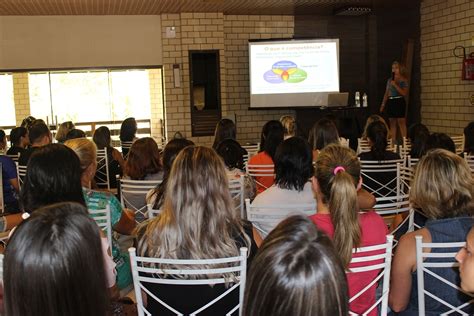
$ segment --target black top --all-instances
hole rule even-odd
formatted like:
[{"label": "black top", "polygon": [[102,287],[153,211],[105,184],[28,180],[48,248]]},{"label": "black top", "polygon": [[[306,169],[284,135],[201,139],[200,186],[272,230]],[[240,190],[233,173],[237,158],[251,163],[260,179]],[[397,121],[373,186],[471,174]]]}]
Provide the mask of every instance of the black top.
[{"label": "black top", "polygon": [[14,147],[10,147],[6,153],[8,155],[15,155],[22,154],[25,150],[25,149],[21,147],[13,146]]},{"label": "black top", "polygon": [[[171,285],[144,283],[147,288],[164,302],[185,315],[188,315],[205,305],[234,285],[234,283],[229,283],[226,287],[225,283],[212,286],[206,285]],[[225,315],[239,303],[239,287],[236,287],[234,290],[202,312],[198,314],[204,316]],[[176,315],[150,297],[147,297],[147,310],[153,314],[151,315],[168,316]],[[252,225],[249,221],[244,221],[244,231],[250,237],[251,243],[247,260],[247,268],[249,268],[257,250],[256,244],[253,238]],[[238,248],[242,247],[246,247],[243,236],[239,234],[234,238]],[[232,314],[233,315],[238,315],[238,310]]]},{"label": "black top", "polygon": [[30,158],[34,151],[35,151],[40,147],[29,147],[29,148],[24,150],[20,155],[18,162],[19,165],[23,166],[27,166]]}]

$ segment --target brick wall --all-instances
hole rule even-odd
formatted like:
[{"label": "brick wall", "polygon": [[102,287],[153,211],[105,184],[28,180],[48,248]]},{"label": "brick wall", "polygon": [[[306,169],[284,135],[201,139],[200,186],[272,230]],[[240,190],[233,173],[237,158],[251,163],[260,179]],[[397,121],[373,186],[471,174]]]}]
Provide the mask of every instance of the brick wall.
[{"label": "brick wall", "polygon": [[[236,117],[238,130],[237,137],[242,143],[259,141],[261,128],[266,121],[279,118],[283,114],[293,114],[293,111],[283,110],[248,110],[249,104],[248,39],[288,38],[293,36],[294,28],[294,18],[290,16],[225,16],[221,13],[182,13],[180,14],[168,14],[162,15],[163,48],[163,69],[164,67],[167,129],[168,138],[173,137],[174,133],[179,131],[186,137],[201,145],[211,145],[214,137],[191,137],[191,123],[189,69],[189,50],[219,50],[221,87],[221,102],[222,116]],[[181,72],[181,87],[174,87],[173,64],[179,64]],[[166,27],[172,27],[176,28],[176,38],[166,38]]]},{"label": "brick wall", "polygon": [[17,126],[20,126],[23,119],[29,115],[30,115],[30,109],[29,90],[28,73],[14,73],[13,76],[14,98],[15,107],[16,123]]},{"label": "brick wall", "polygon": [[[461,45],[467,47],[472,45],[471,39],[474,35],[474,2],[467,0],[446,1],[442,0],[423,0],[421,4],[421,20],[420,24],[421,34],[421,82],[422,122],[428,126],[432,131],[443,132],[453,135],[462,134],[462,130],[468,123],[474,119],[474,106],[470,104],[470,98],[474,93],[474,81],[461,81],[461,59],[454,57],[452,52],[455,46]],[[474,47],[470,47],[467,52],[474,52]]]},{"label": "brick wall", "polygon": [[149,77],[150,89],[151,118],[151,136],[155,138],[157,141],[161,139],[163,135],[162,132],[164,113],[163,114],[162,77],[162,69],[150,69],[148,72]]}]

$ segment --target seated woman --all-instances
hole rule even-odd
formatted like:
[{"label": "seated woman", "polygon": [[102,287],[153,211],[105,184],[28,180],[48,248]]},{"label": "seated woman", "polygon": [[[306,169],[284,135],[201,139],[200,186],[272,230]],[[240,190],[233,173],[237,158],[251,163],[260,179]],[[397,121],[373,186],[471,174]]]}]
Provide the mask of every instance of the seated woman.
[{"label": "seated woman", "polygon": [[[252,225],[240,219],[239,215],[235,212],[228,188],[227,179],[222,161],[211,148],[188,146],[179,153],[174,162],[170,173],[162,211],[159,215],[138,231],[138,243],[137,252],[140,256],[174,259],[209,259],[239,256],[239,247],[247,247],[249,252],[248,263],[249,265],[257,250],[253,235]],[[204,285],[180,286],[150,284],[145,285],[152,293],[159,294],[159,298],[182,313],[187,314],[203,306],[218,296],[226,290],[226,285]],[[201,313],[203,315],[224,315],[232,309],[238,302],[238,291],[235,291]],[[154,315],[175,315],[149,296],[147,296],[147,310]],[[232,276],[227,275],[230,284]],[[193,278],[199,278],[199,276],[189,276]],[[167,265],[167,269],[174,266]],[[173,278],[172,274],[168,277]]]},{"label": "seated woman", "polygon": [[[82,191],[81,184],[81,168],[79,160],[74,151],[61,144],[51,144],[40,147],[33,153],[29,162],[28,168],[20,195],[20,202],[26,212],[33,213],[38,209],[59,202],[75,202],[80,204],[85,207],[86,205]],[[105,276],[112,295],[116,295],[116,277],[115,264],[108,253],[108,243],[107,239],[104,235],[102,238],[102,249],[105,265]],[[98,269],[96,273],[104,270]]]},{"label": "seated woman", "polygon": [[390,130],[385,120],[380,115],[374,114],[368,117],[365,125],[364,130],[362,134],[361,138],[365,140],[368,138],[368,126],[372,123],[377,121],[382,122],[385,126],[388,132],[388,138],[390,138]]},{"label": "seated woman", "polygon": [[308,315],[315,316],[338,315],[348,315],[348,291],[344,268],[329,238],[315,227],[313,223],[304,216],[291,216],[279,224],[266,238],[253,261],[247,279],[242,316],[292,315]]},{"label": "seated woman", "polygon": [[226,172],[230,180],[231,179],[237,178],[241,175],[245,174],[244,155],[248,153],[242,148],[238,142],[232,139],[224,139],[215,149],[216,151],[223,160],[226,167]]},{"label": "seated woman", "polygon": [[308,141],[312,149],[312,161],[315,162],[319,153],[319,151],[326,147],[327,145],[335,143],[335,144],[339,144],[339,136],[337,128],[333,121],[324,118],[317,121],[311,129],[309,135]]},{"label": "seated woman", "polygon": [[[80,179],[81,191],[87,207],[92,210],[105,208],[108,203],[110,205],[111,217],[111,222],[113,230],[122,235],[130,235],[135,227],[134,213],[128,210],[124,210],[115,196],[108,192],[102,191],[94,191],[90,189],[90,184],[94,177],[97,165],[96,160],[96,145],[91,141],[84,138],[80,138],[66,141],[65,145],[73,150],[79,159],[80,163]],[[121,250],[116,235],[112,235],[112,254],[117,270],[117,286],[120,290],[127,289],[132,283],[128,253]]]},{"label": "seated woman", "polygon": [[86,134],[83,130],[79,129],[73,129],[69,131],[66,136],[66,140],[74,139],[79,138],[86,138]]},{"label": "seated woman", "polygon": [[471,228],[466,238],[466,243],[465,247],[461,248],[457,254],[456,259],[459,263],[459,269],[461,281],[460,285],[463,290],[474,294],[474,258],[472,255],[474,252],[474,228]]},{"label": "seated woman", "polygon": [[7,150],[6,154],[9,155],[18,155],[22,153],[29,144],[28,132],[26,128],[22,127],[17,127],[12,129],[10,133],[10,137],[11,147]]},{"label": "seated woman", "polygon": [[[410,193],[410,201],[415,207],[420,208],[428,218],[425,227],[402,236],[397,246],[392,264],[389,304],[394,312],[398,312],[402,315],[418,315],[415,236],[422,236],[425,243],[454,242],[465,241],[468,233],[474,222],[474,181],[467,163],[461,158],[455,154],[441,149],[437,149],[429,152],[418,162]],[[460,294],[456,289],[432,277],[425,276],[424,286],[441,299],[457,307],[472,298]],[[438,315],[446,311],[444,305],[425,295],[426,315]],[[459,273],[454,269],[440,269],[437,274],[449,281],[456,284],[459,279]],[[474,305],[465,311],[472,316],[474,312]],[[438,252],[438,249],[424,250],[431,252]],[[436,261],[436,259],[428,258],[427,261]]]},{"label": "seated woman", "polygon": [[[274,165],[274,158],[278,145],[283,141],[284,129],[281,123],[275,120],[271,120],[266,123],[263,127],[261,135],[261,139],[260,144],[261,149],[258,154],[250,158],[248,164],[253,166],[264,165]],[[273,185],[274,181],[274,176],[254,176],[257,183],[257,195]]]},{"label": "seated woman", "polygon": [[3,200],[4,208],[1,212],[12,213],[20,213],[20,207],[18,201],[18,195],[20,191],[20,186],[18,180],[17,171],[17,167],[14,161],[9,157],[5,155],[0,155],[0,163],[2,175]]},{"label": "seated woman", "polygon": [[[236,137],[236,128],[235,124],[232,120],[228,119],[222,119],[217,123],[214,136],[214,140],[212,148],[216,150],[219,144],[223,141],[229,139],[231,139],[237,142]],[[246,154],[248,153],[243,148],[241,149],[245,151],[245,155]]]},{"label": "seated woman", "polygon": [[474,155],[474,122],[471,122],[465,127],[463,132],[465,141],[464,148],[463,153],[464,151],[464,155]]},{"label": "seated woman", "polygon": [[[160,155],[158,147],[154,139],[149,137],[145,137],[135,141],[128,152],[128,158],[125,166],[124,179],[139,180],[163,180],[163,174],[160,159]],[[138,193],[122,192],[125,204],[125,205],[133,210],[140,210],[146,207],[147,204],[145,199],[146,195]],[[135,217],[138,222],[142,222],[145,219],[141,211],[135,214]]]},{"label": "seated woman", "polygon": [[408,131],[408,138],[410,139],[411,149],[409,153],[411,158],[421,158],[426,152],[426,144],[428,139],[430,135],[428,128],[424,125],[420,123],[415,124],[411,125]]},{"label": "seated woman", "polygon": [[76,203],[59,203],[37,209],[31,216],[17,227],[8,242],[3,261],[4,298],[5,315],[23,315],[76,316],[89,315],[106,316],[108,301],[105,275],[97,271],[104,271],[104,261],[101,245],[100,230],[94,221],[90,219],[84,206]]},{"label": "seated woman", "polygon": [[[109,169],[109,182],[110,188],[117,188],[117,175],[122,176],[122,173],[125,168],[125,161],[119,151],[111,146],[111,137],[110,130],[105,126],[101,126],[95,131],[93,136],[93,140],[97,147],[97,149],[102,149],[107,148],[107,152]],[[100,183],[104,183],[106,179],[104,175],[97,173],[95,177],[96,182]],[[102,166],[98,166],[99,170]]]},{"label": "seated woman", "polygon": [[[136,135],[138,127],[135,118],[131,117],[127,118],[122,122],[120,130],[120,134],[119,138],[121,142],[132,142],[136,140],[137,139]],[[128,154],[130,149],[127,147],[122,147],[122,156],[128,158]]]},{"label": "seated woman", "polygon": [[451,137],[444,133],[432,133],[428,138],[426,142],[426,153],[430,150],[437,149],[444,149],[449,151],[453,153],[456,153],[456,147],[454,142]]},{"label": "seated woman", "polygon": [[[350,268],[351,257],[358,257],[357,253],[353,255],[352,250],[356,248],[386,243],[387,227],[381,217],[375,211],[360,212],[357,200],[357,192],[360,188],[362,183],[359,160],[351,149],[339,145],[331,144],[321,151],[316,162],[315,174],[312,180],[313,187],[317,200],[317,214],[310,217],[317,227],[330,236],[345,268]],[[349,296],[352,297],[366,287],[378,274],[378,270],[348,274]],[[376,285],[375,284],[350,304],[350,310],[355,313],[360,314],[364,312],[375,303]],[[367,315],[377,315],[376,309]]]},{"label": "seated woman", "polygon": [[281,117],[280,116],[280,121],[282,124],[284,128],[284,140],[288,139],[288,138],[296,136],[297,131],[297,127],[295,118],[293,116],[289,115],[285,115]]},{"label": "seated woman", "polygon": [[67,140],[67,136],[70,131],[76,128],[73,122],[71,121],[67,121],[62,123],[59,126],[55,137],[58,143],[63,143]]}]

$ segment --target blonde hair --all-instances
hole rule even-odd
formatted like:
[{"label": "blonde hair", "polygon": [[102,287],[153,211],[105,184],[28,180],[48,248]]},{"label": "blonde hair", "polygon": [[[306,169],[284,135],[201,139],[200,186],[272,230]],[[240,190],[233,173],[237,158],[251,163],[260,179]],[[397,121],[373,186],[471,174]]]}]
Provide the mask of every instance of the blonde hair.
[{"label": "blonde hair", "polygon": [[407,71],[406,66],[398,61],[394,61],[392,62],[392,66],[394,65],[398,65],[400,73],[403,77],[406,77]]},{"label": "blonde hair", "polygon": [[76,139],[72,139],[65,142],[64,145],[72,149],[76,153],[79,158],[82,172],[88,168],[91,164],[96,162],[97,150],[95,143],[88,139],[84,138],[78,138]]},{"label": "blonde hair", "polygon": [[[168,180],[162,213],[148,224],[143,235],[139,240],[138,249],[140,254],[159,258],[182,259],[208,259],[236,256],[240,253],[235,241],[235,237],[241,235],[249,248],[251,239],[245,234],[239,214],[234,210],[233,202],[228,189],[228,180],[223,162],[211,148],[189,146],[182,150],[175,159]],[[189,276],[195,278],[200,276]]]},{"label": "blonde hair", "polygon": [[70,131],[76,127],[72,121],[67,121],[62,123],[61,123],[58,128],[55,138],[58,142],[64,142],[69,131]]},{"label": "blonde hair", "polygon": [[296,122],[294,117],[290,115],[285,115],[280,118],[280,122],[281,122],[284,128],[284,132],[285,136],[287,136],[291,137],[296,135]]},{"label": "blonde hair", "polygon": [[[334,235],[333,239],[334,245],[345,267],[348,267],[352,257],[352,250],[360,245],[361,239],[361,232],[358,215],[359,209],[357,198],[357,187],[360,177],[360,163],[354,151],[346,147],[334,144],[326,146],[319,154],[315,167],[315,176],[318,182],[320,190],[322,194],[323,203],[328,204],[329,209],[332,222],[334,226]],[[339,171],[334,169],[341,167]]]},{"label": "blonde hair", "polygon": [[462,216],[474,216],[474,205],[473,201],[474,193],[474,181],[469,167],[465,160],[453,153],[443,149],[430,150],[417,164],[415,175],[410,192],[410,201],[416,206],[422,209],[424,214],[431,219],[435,219],[450,218]]},{"label": "blonde hair", "polygon": [[376,121],[378,121],[382,122],[385,126],[387,130],[387,137],[389,138],[391,137],[390,130],[385,120],[380,115],[374,114],[368,117],[366,122],[362,136],[363,139],[367,139],[367,136],[368,126],[372,123]]}]

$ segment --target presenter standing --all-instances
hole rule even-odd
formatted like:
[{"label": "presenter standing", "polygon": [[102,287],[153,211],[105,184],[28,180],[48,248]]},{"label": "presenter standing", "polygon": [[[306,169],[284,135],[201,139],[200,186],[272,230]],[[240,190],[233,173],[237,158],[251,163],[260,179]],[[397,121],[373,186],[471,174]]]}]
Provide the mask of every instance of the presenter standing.
[{"label": "presenter standing", "polygon": [[380,109],[381,113],[385,111],[389,119],[392,138],[392,143],[395,144],[397,133],[397,128],[398,128],[402,137],[406,137],[407,133],[406,122],[406,107],[407,107],[405,98],[408,93],[408,83],[406,78],[402,74],[402,65],[397,61],[392,62],[392,77],[387,80],[386,90],[384,96]]}]

